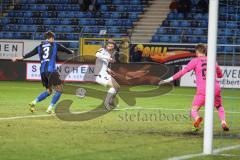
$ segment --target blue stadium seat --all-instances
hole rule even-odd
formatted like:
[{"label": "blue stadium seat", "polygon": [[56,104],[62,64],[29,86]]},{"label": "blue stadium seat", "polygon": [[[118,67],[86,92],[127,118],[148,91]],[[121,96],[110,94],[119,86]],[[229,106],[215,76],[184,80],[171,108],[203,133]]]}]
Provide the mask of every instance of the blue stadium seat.
[{"label": "blue stadium seat", "polygon": [[69,19],[60,19],[59,22],[60,20],[60,24],[65,25],[70,25],[71,24],[71,20]]},{"label": "blue stadium seat", "polygon": [[226,22],[224,21],[219,21],[218,24],[219,28],[226,28]]},{"label": "blue stadium seat", "polygon": [[217,52],[220,53],[224,52],[224,47],[222,46],[217,46]]},{"label": "blue stadium seat", "polygon": [[55,32],[64,32],[64,30],[62,26],[60,25],[59,25],[55,27]]},{"label": "blue stadium seat", "polygon": [[193,14],[192,13],[188,13],[186,14],[185,15],[186,19],[191,20],[193,20]]},{"label": "blue stadium seat", "polygon": [[52,25],[53,23],[54,22],[50,19],[46,18],[45,20],[44,18],[43,24],[46,25]]},{"label": "blue stadium seat", "polygon": [[199,13],[195,14],[194,13],[193,18],[196,20],[202,20],[203,14]]},{"label": "blue stadium seat", "polygon": [[202,21],[200,21],[200,27],[207,28],[208,26],[208,21],[204,20]]},{"label": "blue stadium seat", "polygon": [[192,35],[193,33],[193,29],[191,28],[189,28],[185,30],[182,32],[186,35]]},{"label": "blue stadium seat", "polygon": [[14,34],[14,38],[19,39],[21,39],[21,33],[19,32],[15,32]]},{"label": "blue stadium seat", "polygon": [[113,33],[119,33],[121,31],[116,27],[112,27],[108,29],[108,32]]},{"label": "blue stadium seat", "polygon": [[203,43],[207,43],[208,41],[207,37],[206,36],[201,36],[200,39],[200,41],[198,42]]},{"label": "blue stadium seat", "polygon": [[219,44],[227,44],[228,42],[227,38],[225,37],[218,37],[217,42]]},{"label": "blue stadium seat", "polygon": [[115,20],[111,19],[109,19],[105,21],[105,25],[108,26],[115,26],[116,24]]},{"label": "blue stadium seat", "polygon": [[9,39],[13,39],[14,38],[14,34],[11,32],[5,32],[7,33],[3,34],[3,38]]},{"label": "blue stadium seat", "polygon": [[77,17],[77,16],[74,11],[69,11],[67,15],[67,18],[72,18]]},{"label": "blue stadium seat", "polygon": [[240,42],[240,38],[236,38],[236,44],[238,44],[239,46]]},{"label": "blue stadium seat", "polygon": [[[143,11],[144,5],[141,4],[149,4],[144,0],[96,0],[100,7],[100,11],[95,12],[81,11],[81,9],[78,0],[20,0],[19,4],[15,6],[14,10],[10,11],[7,16],[0,20],[3,26],[1,31],[7,32],[11,31],[20,32],[21,38],[29,38],[33,37],[36,39],[42,39],[42,33],[49,29],[57,33],[57,39],[78,39],[78,35],[74,34],[75,32],[81,33],[81,26],[91,26],[89,30],[94,33],[88,36],[94,36],[98,35],[100,28],[108,28],[108,33],[114,33],[109,36],[119,37],[126,36],[128,32],[127,33],[127,29],[131,29],[133,24],[138,18],[139,14]],[[112,19],[113,20],[108,19],[110,14]],[[116,11],[116,10],[121,11],[121,13]],[[7,35],[10,36],[9,32]]]},{"label": "blue stadium seat", "polygon": [[5,17],[5,18],[0,19],[2,24],[4,25],[9,23],[9,19]]},{"label": "blue stadium seat", "polygon": [[234,51],[234,47],[230,46],[224,46],[224,52],[228,53],[229,52],[233,52]]},{"label": "blue stadium seat", "polygon": [[180,24],[181,27],[190,27],[191,25],[192,24],[188,21],[181,21]]},{"label": "blue stadium seat", "polygon": [[183,29],[181,28],[176,28],[174,33],[178,35],[182,35],[183,33]]},{"label": "blue stadium seat", "polygon": [[234,21],[229,21],[226,23],[226,27],[229,28],[237,28],[238,26],[236,22]]},{"label": "blue stadium seat", "polygon": [[173,27],[180,27],[180,21],[176,20],[174,20],[170,22],[170,26]]},{"label": "blue stadium seat", "polygon": [[235,12],[235,7],[233,6],[228,6],[227,8],[227,12],[231,14],[234,14]]},{"label": "blue stadium seat", "polygon": [[168,20],[174,20],[176,16],[173,12],[170,12],[167,17]]},{"label": "blue stadium seat", "polygon": [[83,27],[82,32],[85,33],[92,33],[93,31],[91,27]]},{"label": "blue stadium seat", "polygon": [[43,33],[37,32],[36,32],[34,36],[34,39],[39,40],[45,39],[44,38]]},{"label": "blue stadium seat", "polygon": [[124,5],[119,5],[116,9],[116,11],[120,12],[124,12],[128,10]]},{"label": "blue stadium seat", "polygon": [[63,18],[67,17],[67,12],[63,11],[59,12],[58,11],[58,16],[59,18]]},{"label": "blue stadium seat", "polygon": [[138,19],[139,13],[135,12],[131,12],[133,13],[129,13],[129,18],[132,19]]},{"label": "blue stadium seat", "polygon": [[228,14],[228,20],[231,21],[236,21],[238,16],[234,14],[230,14],[229,16]]},{"label": "blue stadium seat", "polygon": [[141,4],[141,1],[139,0],[132,0],[131,3],[132,4],[137,5]]},{"label": "blue stadium seat", "polygon": [[89,21],[85,19],[80,19],[79,21],[79,25],[84,25],[82,26],[87,25],[89,24]]},{"label": "blue stadium seat", "polygon": [[169,43],[168,42],[170,41],[170,37],[166,35],[162,35],[164,36],[159,36],[160,43],[161,42]]},{"label": "blue stadium seat", "polygon": [[204,33],[204,32],[203,28],[196,28],[194,29],[193,30],[193,35],[203,35]]},{"label": "blue stadium seat", "polygon": [[72,48],[79,48],[79,42],[70,42],[69,47]]},{"label": "blue stadium seat", "polygon": [[119,4],[117,5],[122,4],[123,4],[123,1],[121,0],[113,0],[112,3],[115,4]]},{"label": "blue stadium seat", "polygon": [[33,12],[31,11],[27,11],[23,13],[23,16],[26,17],[32,17],[33,16]]},{"label": "blue stadium seat", "polygon": [[[11,11],[9,12],[8,13],[8,17],[14,17],[15,15],[16,14],[12,11]],[[0,9],[0,11],[1,11],[1,10]]]},{"label": "blue stadium seat", "polygon": [[238,46],[235,47],[235,52],[240,52],[240,47]]},{"label": "blue stadium seat", "polygon": [[190,43],[199,43],[200,39],[199,41],[199,37],[195,36],[189,36],[188,39]]},{"label": "blue stadium seat", "polygon": [[170,42],[173,43],[180,43],[180,36],[175,36],[177,35],[173,36],[170,36]]},{"label": "blue stadium seat", "polygon": [[0,39],[3,39],[4,38],[4,34],[6,33],[0,32]]},{"label": "blue stadium seat", "polygon": [[166,29],[162,27],[161,27],[157,29],[157,34],[166,34]]},{"label": "blue stadium seat", "polygon": [[151,41],[154,42],[160,42],[160,38],[157,36],[155,35],[153,36]]},{"label": "blue stadium seat", "polygon": [[177,19],[179,20],[184,19],[184,14],[182,13],[178,13],[176,16]]},{"label": "blue stadium seat", "polygon": [[[126,19],[128,20],[125,20],[122,26],[126,25],[127,26],[132,26],[132,21],[130,19]],[[121,21],[120,19],[119,21]]]},{"label": "blue stadium seat", "polygon": [[106,5],[102,5],[101,4],[100,9],[102,12],[107,12],[108,11],[108,7]]},{"label": "blue stadium seat", "polygon": [[219,29],[218,32],[220,36],[234,36],[235,34],[235,30],[231,29]]}]

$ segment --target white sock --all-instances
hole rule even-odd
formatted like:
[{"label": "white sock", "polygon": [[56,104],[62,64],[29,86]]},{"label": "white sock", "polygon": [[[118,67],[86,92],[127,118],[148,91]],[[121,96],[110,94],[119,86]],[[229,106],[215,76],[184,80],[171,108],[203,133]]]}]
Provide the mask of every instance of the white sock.
[{"label": "white sock", "polygon": [[116,92],[115,88],[111,87],[108,91],[108,93],[116,94],[117,90]]},{"label": "white sock", "polygon": [[115,95],[117,92],[115,89],[116,88],[111,87],[108,91],[108,93],[105,99],[105,105],[109,105],[107,104],[111,103],[112,99]]},{"label": "white sock", "polygon": [[51,103],[48,108],[48,110],[52,109],[54,107]]},{"label": "white sock", "polygon": [[36,98],[33,102],[34,106],[37,102],[37,101]]}]

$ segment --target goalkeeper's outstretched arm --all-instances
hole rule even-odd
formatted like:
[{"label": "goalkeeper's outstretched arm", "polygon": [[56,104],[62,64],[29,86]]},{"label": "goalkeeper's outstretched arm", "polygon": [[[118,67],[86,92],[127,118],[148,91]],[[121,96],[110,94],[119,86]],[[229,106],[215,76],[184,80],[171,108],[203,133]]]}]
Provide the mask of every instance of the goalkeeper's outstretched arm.
[{"label": "goalkeeper's outstretched arm", "polygon": [[188,72],[192,70],[193,70],[197,63],[196,59],[192,59],[187,65],[186,67],[181,70],[171,77],[167,79],[163,80],[159,82],[159,85],[171,82],[171,81],[176,80],[180,78]]}]

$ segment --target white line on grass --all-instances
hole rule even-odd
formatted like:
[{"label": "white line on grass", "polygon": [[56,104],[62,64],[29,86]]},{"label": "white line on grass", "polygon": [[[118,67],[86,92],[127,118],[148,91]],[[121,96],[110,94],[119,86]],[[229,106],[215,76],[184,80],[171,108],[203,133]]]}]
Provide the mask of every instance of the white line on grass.
[{"label": "white line on grass", "polygon": [[[178,109],[162,108],[160,107],[156,108],[152,108],[136,107],[133,107],[129,108],[115,108],[114,111],[119,111],[134,110],[162,110],[177,111],[187,111],[189,110],[183,109]],[[43,115],[32,115],[20,116],[8,117],[4,117],[0,118],[0,121],[7,120],[25,119],[32,118],[37,118],[46,117],[55,116],[50,114],[45,114]],[[236,112],[226,111],[224,112],[234,114],[239,114],[240,112]],[[83,111],[79,112],[73,112],[74,114],[85,113],[89,111],[87,111]],[[217,112],[216,110],[215,112]]]},{"label": "white line on grass", "polygon": [[0,118],[0,121],[5,120],[12,120],[19,119],[32,118],[46,117],[52,116],[50,115],[28,115],[26,116],[20,116],[8,117],[4,117]]},{"label": "white line on grass", "polygon": [[[199,154],[190,154],[177,157],[168,158],[167,160],[184,160],[188,159],[202,156],[206,156],[206,155],[202,153],[197,153]],[[234,146],[230,146],[226,147],[213,150],[213,154],[217,154],[224,151],[232,150],[240,148],[240,145],[236,145]]]},{"label": "white line on grass", "polygon": [[[192,97],[196,94],[179,94],[171,93],[162,94],[165,96],[183,96],[184,97],[185,96]],[[237,99],[238,101],[239,97],[237,96],[222,96],[223,98],[230,99]],[[32,89],[30,90],[35,89],[39,90],[39,88],[35,87],[25,87],[23,88],[26,89]],[[19,86],[20,87],[16,86],[7,86],[7,88],[15,88],[13,89],[18,88],[22,88],[24,87]],[[4,87],[3,85],[2,87]],[[79,87],[81,87],[80,85]],[[122,91],[121,93],[123,93]]]},{"label": "white line on grass", "polygon": [[239,148],[240,150],[240,145],[234,145],[236,146],[231,146],[217,149],[213,150],[213,153],[216,154],[220,153],[221,152],[231,150],[238,149]]},{"label": "white line on grass", "polygon": [[232,157],[240,157],[240,155],[227,154],[218,154],[219,156]]},{"label": "white line on grass", "polygon": [[[182,97],[186,96],[190,97],[194,97],[195,94],[176,94],[172,93],[163,94],[166,96],[182,96]],[[237,99],[238,101],[239,97],[235,96],[222,96],[223,98],[230,99]]]},{"label": "white line on grass", "polygon": [[[120,110],[118,111],[127,110],[161,110],[176,111],[184,111],[188,112],[191,110],[189,109],[179,109],[175,108],[171,109],[169,108],[155,107],[148,108],[140,107],[133,107],[129,108],[119,108],[113,109],[117,111]],[[236,114],[240,114],[240,112],[235,111],[237,112],[231,111],[225,111],[225,113]],[[216,110],[215,112],[217,112]]]}]

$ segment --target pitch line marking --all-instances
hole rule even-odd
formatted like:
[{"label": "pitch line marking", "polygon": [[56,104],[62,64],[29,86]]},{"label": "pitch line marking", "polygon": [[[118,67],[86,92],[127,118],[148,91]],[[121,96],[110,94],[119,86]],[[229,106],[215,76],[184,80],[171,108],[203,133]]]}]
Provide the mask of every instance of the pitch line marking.
[{"label": "pitch line marking", "polygon": [[[192,97],[196,94],[192,93],[194,94],[177,94],[171,93],[162,94],[165,96],[187,96]],[[239,97],[237,96],[222,96],[223,98],[230,99],[239,99]],[[40,88],[32,87],[34,88],[29,87],[25,87],[24,88],[25,89],[38,89]],[[23,87],[11,86],[12,87],[7,87],[10,88],[22,88]],[[79,87],[81,87],[80,85]]]},{"label": "pitch line marking", "polygon": [[[184,160],[188,159],[202,156],[206,156],[206,155],[202,153],[197,153],[199,154],[190,154],[177,157],[168,158],[167,160]],[[218,155],[217,154],[222,152],[225,151],[237,149],[239,148],[240,150],[240,145],[233,145],[235,146],[230,146],[217,149],[214,149],[213,152],[214,155]]]},{"label": "pitch line marking", "polygon": [[[150,108],[136,107],[133,107],[129,108],[117,108],[112,111],[118,111],[133,110],[162,110],[177,111],[187,111],[189,110],[184,109],[180,109],[160,108],[162,107],[156,108]],[[31,118],[35,118],[48,117],[53,116],[55,115],[44,114],[42,115],[31,115],[21,116],[5,117],[0,118],[0,121],[7,120],[25,119]],[[240,114],[240,112],[238,112],[224,111],[227,113],[236,114]],[[73,112],[71,113],[76,113],[74,114],[89,112],[87,111],[82,111],[80,112]],[[217,112],[216,110],[215,112]]]},{"label": "pitch line marking", "polygon": [[[129,108],[123,108],[119,109],[121,108],[117,109],[119,108],[113,109],[117,111],[120,110],[118,111],[127,110],[167,110],[172,111],[170,110],[175,111],[185,111],[189,112],[191,110],[189,109],[179,109],[175,108],[171,109],[169,108],[155,107],[148,108],[140,107],[133,107]],[[231,111],[225,111],[225,113],[238,114],[240,114],[240,112],[235,111],[237,112]],[[213,111],[216,112],[218,111]]]}]

